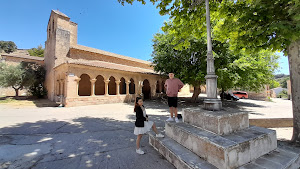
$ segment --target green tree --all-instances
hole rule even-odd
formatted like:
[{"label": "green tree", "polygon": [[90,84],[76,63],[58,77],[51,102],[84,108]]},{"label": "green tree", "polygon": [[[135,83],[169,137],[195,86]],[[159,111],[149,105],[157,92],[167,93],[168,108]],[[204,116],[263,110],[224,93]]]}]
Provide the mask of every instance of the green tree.
[{"label": "green tree", "polygon": [[288,98],[288,94],[286,90],[282,90],[277,97],[280,98]]},{"label": "green tree", "polygon": [[35,81],[33,72],[31,71],[26,71],[22,66],[21,64],[16,66],[12,65],[8,65],[2,64],[0,72],[0,86],[3,87],[11,87],[15,90],[16,96],[19,96],[18,92],[24,88],[31,86],[34,82]]},{"label": "green tree", "polygon": [[[234,88],[240,88],[254,91],[258,91],[266,84],[274,83],[274,78],[273,73],[278,67],[277,59],[280,57],[269,51],[263,51],[252,54],[246,54],[246,52],[242,52],[239,54],[234,54],[229,48],[228,44],[215,41],[213,40],[215,61],[216,73],[218,76],[218,87],[224,91]],[[190,46],[177,49],[177,47],[174,43],[174,38],[173,34],[169,32],[165,32],[164,34],[155,34],[153,41],[153,52],[152,54],[154,66],[154,70],[163,74],[170,72],[174,72],[177,77],[181,79],[185,83],[187,83],[195,87],[192,99],[192,101],[196,101],[200,92],[200,85],[205,84],[206,66],[206,43],[203,38],[199,39],[191,37],[189,41]]]},{"label": "green tree", "polygon": [[160,72],[165,75],[170,72],[174,72],[175,76],[180,79],[184,82],[194,86],[194,92],[192,97],[192,101],[195,102],[199,95],[201,91],[200,86],[201,84],[205,84],[204,72],[206,71],[206,63],[202,62],[207,58],[205,57],[206,47],[204,42],[202,39],[198,40],[192,38],[190,39],[191,43],[191,47],[185,49],[179,50],[175,48],[177,46],[172,44],[173,39],[171,34],[165,33],[167,34],[155,34],[153,41],[153,52],[152,54],[154,66],[154,71]]},{"label": "green tree", "polygon": [[272,83],[270,85],[270,89],[271,89],[275,88],[280,87],[280,83],[274,79]]},{"label": "green tree", "polygon": [[46,70],[44,66],[34,63],[27,62],[26,64],[25,62],[23,66],[25,70],[33,73],[35,81],[34,82],[30,87],[29,85],[29,89],[28,91],[34,96],[39,97],[37,98],[42,98],[46,96],[47,95],[47,91],[44,85],[46,74]]},{"label": "green tree", "polygon": [[0,41],[0,53],[4,51],[6,53],[11,53],[17,50],[17,47],[15,43],[11,41]]},{"label": "green tree", "polygon": [[[300,39],[300,0],[275,0],[271,1],[265,0],[247,0],[243,1],[229,0],[224,0],[220,1],[216,0],[214,1],[210,1],[210,5],[212,22],[212,35],[213,39],[230,43],[230,48],[238,54],[242,48],[249,53],[257,52],[261,50],[283,51],[287,55],[293,46],[290,45],[295,44],[295,46]],[[178,30],[178,26],[170,27],[176,31],[176,38],[184,45],[188,45],[187,39],[181,37],[186,37],[190,34],[201,37],[201,34],[204,34],[205,20],[204,14],[205,10],[203,3],[194,5],[189,0],[150,0],[150,2],[155,3],[160,10],[160,15],[169,14],[174,23],[187,26],[183,29]],[[300,142],[300,113],[299,98],[293,95],[293,106],[294,126],[292,142]],[[289,58],[291,65],[290,70],[298,69],[296,64],[290,60],[300,57],[293,53],[289,53]],[[296,80],[294,81],[291,77],[292,89],[296,92],[300,90],[300,86]],[[132,4],[135,0],[118,0],[121,4],[127,3]],[[296,73],[290,75],[300,79],[300,75]],[[170,29],[169,25],[165,24],[165,29]],[[146,0],[137,0],[144,4]]]},{"label": "green tree", "polygon": [[44,57],[44,50],[42,46],[43,45],[40,45],[36,48],[32,48],[28,50],[29,54],[32,56]]}]

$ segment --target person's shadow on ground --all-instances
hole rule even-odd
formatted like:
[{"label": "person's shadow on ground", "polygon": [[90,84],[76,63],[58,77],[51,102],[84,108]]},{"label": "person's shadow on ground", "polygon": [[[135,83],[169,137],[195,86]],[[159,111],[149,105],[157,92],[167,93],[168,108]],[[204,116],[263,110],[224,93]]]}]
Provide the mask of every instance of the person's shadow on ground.
[{"label": "person's shadow on ground", "polygon": [[175,168],[161,157],[148,143],[148,137],[143,138],[141,143],[142,147],[147,153],[142,156],[135,153],[135,143],[136,137],[133,133],[134,126],[134,122],[130,120],[126,121],[122,121],[106,118],[99,118],[83,117],[75,119],[71,122],[61,121],[39,121],[32,123],[24,123],[13,126],[6,127],[0,129],[0,168],[63,168],[126,168],[159,168],[163,169],[168,168]]}]

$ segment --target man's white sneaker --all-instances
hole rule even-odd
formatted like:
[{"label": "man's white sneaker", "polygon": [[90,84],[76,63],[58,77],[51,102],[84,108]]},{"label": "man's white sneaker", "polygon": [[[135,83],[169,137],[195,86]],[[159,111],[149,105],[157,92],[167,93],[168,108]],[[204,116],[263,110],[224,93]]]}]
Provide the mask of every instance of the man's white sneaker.
[{"label": "man's white sneaker", "polygon": [[143,152],[140,148],[136,150],[136,154],[137,152],[138,154],[143,155],[144,154],[144,150]]},{"label": "man's white sneaker", "polygon": [[176,116],[175,121],[177,124],[179,121],[179,120]]},{"label": "man's white sneaker", "polygon": [[155,135],[157,136],[155,137],[162,138],[164,137],[164,135],[160,133]]},{"label": "man's white sneaker", "polygon": [[165,121],[170,122],[175,120],[171,117],[170,117]]}]

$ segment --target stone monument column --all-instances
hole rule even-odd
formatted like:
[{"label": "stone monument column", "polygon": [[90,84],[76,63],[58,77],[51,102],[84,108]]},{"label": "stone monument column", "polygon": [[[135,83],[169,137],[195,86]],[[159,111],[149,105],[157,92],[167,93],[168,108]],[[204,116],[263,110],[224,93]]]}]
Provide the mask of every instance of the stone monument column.
[{"label": "stone monument column", "polygon": [[222,104],[221,100],[217,98],[217,77],[215,74],[214,59],[212,51],[211,31],[210,22],[210,15],[209,4],[209,0],[205,0],[206,6],[206,14],[207,34],[207,75],[205,76],[206,80],[207,90],[207,99],[204,100],[204,105],[205,109],[210,110],[219,110],[222,108]]}]

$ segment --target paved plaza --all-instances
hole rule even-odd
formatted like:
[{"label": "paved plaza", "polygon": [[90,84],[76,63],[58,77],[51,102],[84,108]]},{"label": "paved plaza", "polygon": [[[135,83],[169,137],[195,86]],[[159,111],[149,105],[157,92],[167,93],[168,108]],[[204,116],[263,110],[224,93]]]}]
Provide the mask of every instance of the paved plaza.
[{"label": "paved plaza", "polygon": [[[122,103],[75,107],[64,108],[60,107],[46,107],[40,105],[30,104],[20,104],[20,102],[12,104],[0,104],[0,168],[30,168],[34,169],[49,168],[69,169],[82,168],[87,168],[114,169],[118,168],[127,169],[143,168],[154,169],[166,169],[174,167],[155,151],[148,143],[148,136],[144,136],[141,142],[142,148],[147,153],[144,155],[139,155],[135,153],[135,141],[136,137],[133,133],[135,117],[133,110],[133,104]],[[250,118],[261,118],[292,117],[292,109],[290,100],[274,99],[270,102],[249,100],[243,100],[236,102],[224,102],[225,106],[229,109],[238,109],[250,112]],[[155,122],[160,130],[164,130],[164,122],[168,117],[168,106],[159,101],[145,101],[146,109],[150,119]],[[186,107],[197,107],[201,102],[197,104],[188,103],[181,99],[179,112]],[[287,128],[282,131],[290,135],[279,136],[289,140],[291,132],[291,128]]]}]

